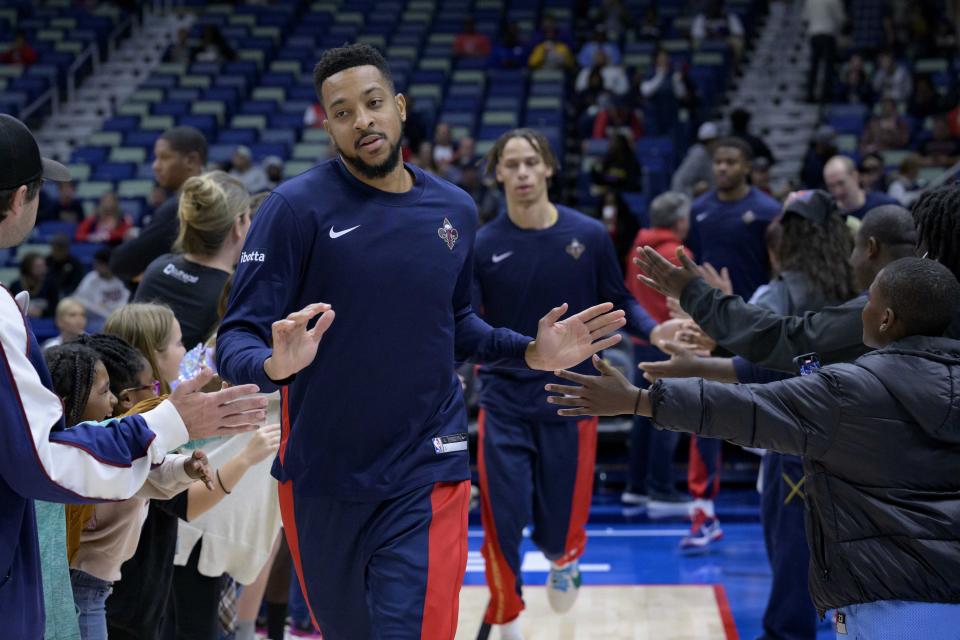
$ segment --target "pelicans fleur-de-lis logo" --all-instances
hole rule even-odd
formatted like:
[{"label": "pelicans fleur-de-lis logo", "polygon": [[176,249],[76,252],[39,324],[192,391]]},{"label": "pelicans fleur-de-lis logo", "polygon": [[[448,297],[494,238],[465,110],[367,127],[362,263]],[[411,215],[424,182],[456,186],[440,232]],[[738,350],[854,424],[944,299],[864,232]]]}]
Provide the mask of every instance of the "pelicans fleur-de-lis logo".
[{"label": "pelicans fleur-de-lis logo", "polygon": [[566,247],[565,249],[568,254],[576,260],[578,260],[584,251],[586,247],[578,239],[574,238]]},{"label": "pelicans fleur-de-lis logo", "polygon": [[451,223],[448,218],[444,218],[442,226],[438,230],[438,235],[442,241],[443,240],[450,250],[453,250],[455,244],[459,238],[459,232]]}]

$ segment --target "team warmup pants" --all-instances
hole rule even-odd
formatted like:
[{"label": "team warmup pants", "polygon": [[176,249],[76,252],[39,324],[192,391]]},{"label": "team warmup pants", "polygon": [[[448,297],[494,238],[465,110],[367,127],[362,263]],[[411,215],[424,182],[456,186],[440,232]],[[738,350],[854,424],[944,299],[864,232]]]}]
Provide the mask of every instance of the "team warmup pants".
[{"label": "team warmup pants", "polygon": [[585,525],[588,519],[592,494],[596,449],[598,419],[594,417],[582,420],[535,421],[504,415],[485,409],[480,412],[478,458],[484,538],[482,550],[486,565],[486,576],[491,596],[484,620],[491,624],[503,624],[516,618],[523,609],[520,548],[524,526],[533,523],[532,539],[548,559],[559,564],[571,562],[583,554],[586,543]]},{"label": "team warmup pants", "polygon": [[321,630],[326,640],[453,640],[456,631],[460,591],[467,562],[467,523],[470,495],[470,481],[432,484],[382,502],[353,502],[299,493],[292,480],[279,484],[280,502],[284,529],[294,566],[314,625]]}]

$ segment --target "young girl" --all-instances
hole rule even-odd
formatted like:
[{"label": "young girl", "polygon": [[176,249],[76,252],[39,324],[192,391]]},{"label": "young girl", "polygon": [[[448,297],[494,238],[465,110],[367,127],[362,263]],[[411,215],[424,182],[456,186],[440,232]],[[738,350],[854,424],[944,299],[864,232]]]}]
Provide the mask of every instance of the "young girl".
[{"label": "young girl", "polygon": [[[133,498],[126,501],[96,505],[71,505],[67,507],[67,528],[63,523],[63,507],[54,514],[58,532],[66,532],[66,539],[58,538],[56,561],[57,573],[51,578],[51,590],[64,585],[59,568],[70,562],[69,583],[72,589],[72,599],[57,593],[54,597],[64,607],[48,617],[48,628],[58,631],[66,616],[67,624],[76,629],[77,618],[72,605],[79,611],[79,637],[85,640],[106,640],[105,602],[113,581],[119,577],[119,565],[125,553],[128,558],[135,546],[143,516],[135,517],[137,507],[143,512],[146,503],[144,499]],[[76,342],[50,348],[45,354],[53,381],[54,390],[63,400],[66,417],[76,423],[86,421],[100,422],[115,414],[119,387],[130,375],[112,364],[111,368],[120,376],[118,384],[113,385],[105,361],[95,348],[106,343],[113,353],[122,347],[137,355],[129,346],[112,343],[115,338],[102,337],[94,338],[83,335]],[[175,493],[183,490],[196,478],[209,477],[205,456],[198,451],[194,456],[170,456],[150,474],[147,483],[138,495],[167,494],[149,487],[166,488]],[[134,361],[127,352],[124,369],[136,372]],[[78,544],[83,551],[77,564]],[[52,637],[74,637],[60,634]]]},{"label": "young girl", "polygon": [[[262,428],[250,436],[216,472],[212,492],[197,484],[169,500],[152,500],[135,554],[121,566],[121,579],[114,584],[114,591],[107,601],[107,621],[110,640],[132,638],[151,640],[158,637],[173,576],[177,539],[178,519],[190,521],[200,516],[233,491],[248,469],[274,454],[279,446],[279,425]],[[177,380],[179,364],[185,353],[179,324],[168,307],[155,304],[130,304],[112,314],[106,322],[105,333],[119,337],[137,349],[149,365],[151,380],[144,374],[128,392],[156,381],[161,393],[168,393],[171,381]],[[196,610],[201,616],[209,614],[216,620],[216,607],[209,611],[198,600]]]}]

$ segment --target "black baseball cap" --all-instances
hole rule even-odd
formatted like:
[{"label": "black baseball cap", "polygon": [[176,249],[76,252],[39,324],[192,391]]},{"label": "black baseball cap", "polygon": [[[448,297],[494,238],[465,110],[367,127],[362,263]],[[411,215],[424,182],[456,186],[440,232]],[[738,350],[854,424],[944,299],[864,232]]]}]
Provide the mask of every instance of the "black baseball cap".
[{"label": "black baseball cap", "polygon": [[830,215],[836,211],[836,205],[830,194],[822,190],[806,190],[796,192],[789,197],[783,213],[784,218],[789,214],[799,216],[820,225],[825,225]]},{"label": "black baseball cap", "polygon": [[40,178],[58,182],[66,182],[71,181],[69,170],[58,162],[41,157],[38,144],[29,130],[21,121],[7,114],[0,114],[0,190],[7,190],[31,183]]}]

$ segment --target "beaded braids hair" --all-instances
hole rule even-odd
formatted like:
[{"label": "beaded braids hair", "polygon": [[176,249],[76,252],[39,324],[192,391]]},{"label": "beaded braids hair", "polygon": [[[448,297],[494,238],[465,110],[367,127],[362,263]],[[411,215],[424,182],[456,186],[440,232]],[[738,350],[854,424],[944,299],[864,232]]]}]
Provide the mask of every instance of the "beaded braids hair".
[{"label": "beaded braids hair", "polygon": [[912,213],[918,234],[918,249],[928,253],[927,257],[935,260],[946,266],[960,280],[960,185],[951,184],[939,187],[926,192],[913,204]]},{"label": "beaded braids hair", "polygon": [[43,353],[53,381],[53,390],[62,401],[64,406],[64,418],[68,427],[78,424],[84,411],[93,386],[96,362],[101,359],[94,350],[82,344],[73,342],[49,348]]},{"label": "beaded braids hair", "polygon": [[111,392],[118,398],[123,390],[138,387],[139,376],[144,367],[148,366],[143,355],[119,336],[104,334],[88,335],[84,334],[77,339],[76,343],[86,346],[95,351],[104,365],[109,375]]}]

